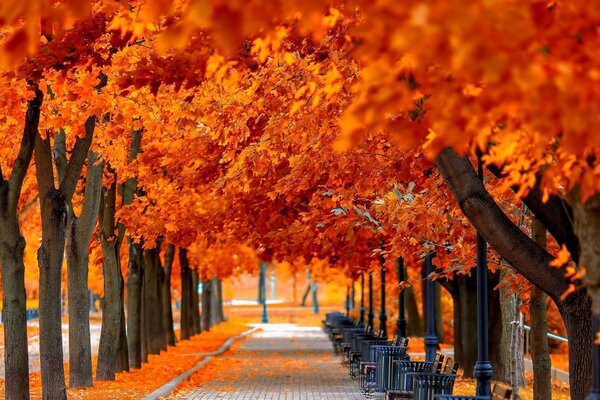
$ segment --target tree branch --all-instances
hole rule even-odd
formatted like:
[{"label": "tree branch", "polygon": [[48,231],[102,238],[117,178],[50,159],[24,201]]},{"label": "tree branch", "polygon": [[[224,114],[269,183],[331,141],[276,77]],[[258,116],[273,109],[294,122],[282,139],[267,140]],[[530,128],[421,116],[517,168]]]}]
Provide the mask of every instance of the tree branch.
[{"label": "tree branch", "polygon": [[93,133],[95,128],[96,118],[93,114],[85,121],[85,135],[83,138],[79,137],[77,138],[69,161],[67,165],[63,179],[60,182],[59,189],[68,201],[70,201],[75,191],[77,183],[80,177],[81,172],[89,151],[93,138]]},{"label": "tree branch", "polygon": [[101,193],[102,191],[102,181],[103,163],[96,165],[98,158],[97,154],[90,151],[88,155],[88,166],[86,180],[86,184],[82,209],[77,227],[77,235],[80,237],[91,237],[99,211]]},{"label": "tree branch", "polygon": [[[546,203],[542,202],[543,195],[540,188],[541,180],[541,175],[537,173],[535,185],[521,201],[525,204],[556,240],[560,245],[565,244],[576,264],[579,260],[580,248],[579,241],[574,232],[573,221],[573,215],[571,207],[558,196],[552,194]],[[489,165],[488,168],[496,177],[500,178],[504,177],[502,171],[496,165]],[[517,187],[512,187],[515,192],[520,189]]]},{"label": "tree branch", "polygon": [[54,141],[54,146],[52,152],[52,157],[57,170],[58,179],[59,183],[63,181],[66,173],[67,163],[66,135],[62,128],[58,133],[55,134]]},{"label": "tree branch", "polygon": [[18,203],[24,179],[32,157],[39,123],[40,111],[43,101],[43,92],[37,88],[34,98],[28,101],[28,107],[26,113],[24,130],[18,156],[13,166],[9,180],[8,207],[8,213],[16,213]]},{"label": "tree branch", "polygon": [[492,198],[479,179],[468,158],[457,154],[453,149],[446,148],[436,157],[435,162],[463,212],[476,229],[495,250],[521,274],[545,292],[558,304],[562,295],[569,288],[562,269],[550,267],[549,263],[554,259],[551,255],[539,246],[510,220]]},{"label": "tree branch", "polygon": [[43,140],[38,132],[35,139],[35,152],[34,154],[36,166],[36,175],[40,196],[40,203],[42,206],[47,195],[51,189],[54,189],[54,175],[52,161],[50,141],[50,137],[48,136]]}]

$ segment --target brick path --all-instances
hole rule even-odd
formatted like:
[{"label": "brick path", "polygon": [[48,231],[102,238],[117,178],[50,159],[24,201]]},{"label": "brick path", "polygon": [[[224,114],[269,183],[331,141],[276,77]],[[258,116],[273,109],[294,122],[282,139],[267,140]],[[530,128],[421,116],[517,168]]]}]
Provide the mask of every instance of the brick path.
[{"label": "brick path", "polygon": [[177,395],[176,399],[195,400],[223,399],[234,400],[360,400],[364,398],[357,389],[356,383],[350,380],[346,371],[340,364],[339,358],[333,354],[332,347],[326,335],[317,328],[306,328],[285,324],[262,325],[264,330],[254,334],[240,345],[240,349],[212,361],[224,363],[232,367],[225,373],[221,373],[209,382],[189,392]]}]

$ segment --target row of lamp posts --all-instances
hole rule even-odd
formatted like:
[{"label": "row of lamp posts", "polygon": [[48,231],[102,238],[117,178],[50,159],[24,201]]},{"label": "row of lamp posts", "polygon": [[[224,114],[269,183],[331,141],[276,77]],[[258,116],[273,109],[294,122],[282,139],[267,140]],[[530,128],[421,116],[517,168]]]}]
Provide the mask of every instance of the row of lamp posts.
[{"label": "row of lamp posts", "polygon": [[[487,246],[482,236],[477,233],[477,320],[478,358],[474,370],[474,375],[477,381],[476,388],[476,396],[491,396],[491,389],[490,382],[493,375],[493,370],[489,358],[488,327],[488,304],[487,259],[486,255]],[[427,278],[426,283],[427,330],[424,340],[426,352],[426,361],[433,361],[439,342],[436,332],[434,302],[434,281]],[[385,302],[385,276],[384,255],[380,254],[381,294],[380,328],[383,336],[387,337]],[[404,291],[400,290],[398,298],[399,314],[396,324],[398,335],[402,337],[407,337],[407,322],[405,316]],[[373,308],[373,277],[370,273],[368,277],[369,293],[369,305],[367,317],[368,329],[373,332],[374,313]],[[365,284],[364,274],[361,274],[360,324],[364,324],[365,316],[365,304],[364,300]],[[396,262],[398,285],[406,280],[403,259],[399,257]],[[429,276],[434,272],[433,259],[435,255],[432,251],[426,257],[425,261],[426,275]],[[600,367],[600,349],[594,360]],[[346,305],[349,305],[350,288],[348,288]],[[599,397],[592,400],[600,400],[600,390]],[[598,387],[600,387],[600,379],[598,379]]]},{"label": "row of lamp posts", "polygon": [[[493,368],[489,360],[489,345],[488,330],[489,326],[488,313],[488,285],[487,244],[482,236],[478,231],[476,240],[477,317],[477,331],[478,357],[473,373],[476,380],[476,396],[491,396],[491,380],[493,376]],[[434,281],[427,278],[426,283],[427,330],[424,339],[426,354],[426,361],[433,361],[439,342],[436,333],[434,303]],[[593,389],[586,400],[600,400],[600,345],[595,343],[593,351],[593,368],[594,372]],[[385,277],[384,254],[380,253],[381,295],[380,328],[383,336],[387,337],[385,302]],[[396,323],[398,335],[402,337],[407,337],[404,298],[404,292],[401,288],[398,299],[399,315]],[[367,318],[367,326],[372,334],[374,330],[373,294],[373,277],[370,273],[368,277],[369,295],[369,306]],[[361,274],[361,290],[360,323],[364,325],[365,317],[365,307],[364,300],[365,283],[364,274]],[[405,281],[405,273],[402,256],[396,259],[398,285]],[[435,253],[431,252],[426,257],[425,261],[426,275],[430,276],[434,271],[433,260]],[[593,316],[593,328],[594,336],[600,329],[600,321]],[[478,158],[478,176],[483,182],[483,164]],[[348,288],[348,298],[350,294],[350,288]]]}]

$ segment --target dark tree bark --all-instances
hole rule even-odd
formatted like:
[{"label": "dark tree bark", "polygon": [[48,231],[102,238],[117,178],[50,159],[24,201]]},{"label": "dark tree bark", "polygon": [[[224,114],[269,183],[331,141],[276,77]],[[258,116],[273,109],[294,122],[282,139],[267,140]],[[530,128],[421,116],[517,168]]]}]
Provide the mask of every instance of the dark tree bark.
[{"label": "dark tree bark", "polygon": [[212,284],[211,280],[203,280],[202,283],[202,331],[209,331],[211,327],[211,306],[212,288]]},{"label": "dark tree bark", "polygon": [[141,323],[142,319],[142,293],[143,271],[143,255],[142,243],[135,243],[131,237],[127,238],[129,256],[128,267],[127,294],[127,335],[130,367],[135,369],[141,368],[142,360],[142,341],[141,339],[142,327]]},{"label": "dark tree bark", "polygon": [[[547,333],[548,332],[547,317],[546,294],[534,285],[531,287],[530,300],[530,313],[531,325],[530,338],[534,380],[533,387],[534,400],[551,400],[552,396],[551,367],[551,361],[549,353]],[[536,243],[542,248],[546,248],[546,230],[542,223],[537,219],[533,219],[532,224],[532,235]]]},{"label": "dark tree bark", "polygon": [[171,275],[175,249],[174,245],[168,244],[165,251],[164,270],[164,279],[162,283],[163,317],[166,325],[165,327],[166,341],[168,345],[175,346],[176,342],[176,339],[174,331],[174,326],[172,308],[171,285]]},{"label": "dark tree bark", "polygon": [[115,234],[116,228],[115,218],[116,200],[116,173],[109,188],[104,188],[101,200],[100,213],[100,237],[103,255],[104,291],[103,312],[101,333],[98,356],[98,364],[96,374],[97,380],[114,380],[116,372],[128,369],[127,362],[127,341],[125,336],[123,295],[124,283],[121,273],[119,251],[121,240],[120,235]]},{"label": "dark tree bark", "polygon": [[187,256],[187,250],[183,248],[180,248],[179,253],[181,276],[181,303],[180,334],[180,339],[185,340],[189,339],[193,333],[192,304],[192,274],[189,266],[189,262]]},{"label": "dark tree bark", "polygon": [[158,243],[156,248],[149,249],[145,249],[143,253],[144,263],[144,280],[145,296],[143,300],[145,303],[145,323],[147,350],[149,354],[160,354],[160,351],[164,349],[165,338],[162,321],[163,313],[162,314],[163,307],[160,294],[161,290],[161,284],[159,274],[161,268],[156,261],[160,247]]},{"label": "dark tree bark", "polygon": [[[143,263],[142,248],[142,239],[138,243],[129,236],[127,237],[128,257],[127,304],[127,335],[128,363],[131,368],[141,368],[142,358],[142,352],[141,348],[142,344],[141,337],[142,328],[141,324],[142,320],[141,312],[142,302]],[[121,187],[122,202],[123,206],[129,205],[133,202],[137,189],[137,179],[134,177],[125,181]],[[128,162],[131,163],[137,156],[141,149],[141,130],[134,130],[132,133]],[[119,223],[119,235],[124,234],[125,227]]]},{"label": "dark tree bark", "polygon": [[77,139],[69,161],[59,179],[59,188],[55,187],[53,167],[53,159],[49,136],[43,139],[39,133],[36,135],[35,146],[36,176],[38,184],[42,223],[42,241],[38,251],[38,263],[40,270],[40,288],[39,299],[40,321],[40,359],[42,382],[42,398],[47,399],[66,399],[65,377],[64,372],[61,321],[61,274],[65,247],[68,203],[70,204],[93,138],[96,116],[90,116],[85,123],[85,137]]},{"label": "dark tree bark", "polygon": [[407,332],[408,336],[422,336],[424,331],[422,319],[418,309],[415,292],[412,286],[410,286],[405,289],[405,301],[407,324]]},{"label": "dark tree bark", "polygon": [[[88,249],[98,215],[102,181],[102,164],[96,165],[98,158],[95,153],[89,151],[85,191],[81,214],[77,216],[74,212],[72,204],[68,200],[66,245],[69,325],[69,387],[91,387],[93,382],[88,300],[89,296],[88,281]],[[60,131],[55,137],[53,156],[56,165],[59,181],[64,181],[68,164],[67,158],[66,137],[64,131]]]},{"label": "dark tree bark", "polygon": [[474,273],[467,275],[460,275],[455,273],[451,281],[442,282],[442,285],[449,291],[453,299],[454,315],[454,358],[464,370],[464,376],[473,377],[473,370],[477,357],[477,337],[473,334],[473,327],[477,326],[476,291],[476,278]]},{"label": "dark tree bark", "polygon": [[213,326],[218,324],[224,321],[223,311],[222,294],[222,287],[221,280],[215,276],[212,280],[212,292],[211,307],[212,305],[211,314],[211,323]]},{"label": "dark tree bark", "polygon": [[5,179],[0,168],[0,258],[2,266],[2,274],[3,324],[5,343],[4,355],[5,375],[5,395],[7,399],[23,400],[29,398],[29,378],[27,332],[26,323],[26,296],[24,279],[25,273],[24,260],[25,240],[20,231],[17,209],[24,179],[32,158],[35,141],[38,131],[40,111],[43,101],[43,94],[40,90],[36,90],[34,98],[28,101],[23,134],[18,155],[15,161],[9,178]]},{"label": "dark tree bark", "polygon": [[199,300],[198,292],[199,286],[199,278],[198,273],[196,269],[192,269],[192,286],[191,295],[192,303],[191,307],[192,317],[193,335],[198,334],[202,332],[201,320],[199,308],[200,307]]},{"label": "dark tree bark", "polygon": [[142,283],[141,294],[141,306],[140,310],[141,314],[140,321],[140,327],[141,353],[142,363],[148,363],[148,349],[146,335],[146,330],[145,328],[146,324],[145,319],[146,321],[146,304],[143,300],[145,297],[145,287]]},{"label": "dark tree bark", "polygon": [[128,352],[127,338],[126,329],[126,324],[124,300],[124,281],[121,276],[121,287],[119,300],[120,316],[120,330],[118,344],[117,364],[117,368],[118,372],[125,372],[129,371]]},{"label": "dark tree bark", "polygon": [[[577,400],[583,400],[591,388],[591,357],[589,357],[592,348],[591,313],[591,301],[578,290],[561,300],[561,296],[568,288],[564,269],[549,267],[553,257],[519,229],[502,211],[479,180],[468,158],[459,156],[452,149],[445,149],[438,156],[435,161],[444,179],[452,191],[462,211],[489,244],[523,276],[541,289],[556,303],[565,323],[570,342],[569,350],[571,398]],[[579,234],[580,242],[585,243]],[[580,261],[583,261],[583,252]]]},{"label": "dark tree bark", "polygon": [[68,215],[68,227],[66,243],[69,316],[69,387],[91,387],[93,382],[88,299],[89,295],[88,282],[88,249],[98,214],[102,181],[102,165],[95,165],[98,157],[91,151],[88,156],[88,165],[83,207],[79,217],[75,215],[70,205]]},{"label": "dark tree bark", "polygon": [[600,194],[599,192],[582,203],[580,190],[577,186],[569,195],[569,202],[573,208],[574,216],[574,230],[581,243],[580,264],[586,267],[585,275],[583,279],[583,283],[592,302],[593,312],[596,316],[600,317],[600,253],[598,250],[600,247]]}]

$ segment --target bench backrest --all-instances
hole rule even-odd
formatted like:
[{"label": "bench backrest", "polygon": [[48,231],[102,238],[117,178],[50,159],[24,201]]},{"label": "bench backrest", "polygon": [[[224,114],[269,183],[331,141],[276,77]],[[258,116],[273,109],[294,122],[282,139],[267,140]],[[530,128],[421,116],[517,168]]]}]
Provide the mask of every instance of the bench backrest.
[{"label": "bench backrest", "polygon": [[436,353],[434,359],[432,363],[431,372],[433,373],[437,373],[441,371],[444,363],[445,356],[439,353]]},{"label": "bench backrest", "polygon": [[493,386],[492,395],[492,400],[506,400],[511,399],[512,395],[512,391],[511,389],[504,386],[502,385],[496,384]]},{"label": "bench backrest", "polygon": [[455,374],[457,373],[459,368],[459,364],[456,362],[450,357],[449,357],[444,361],[444,365],[441,371],[442,373],[447,374]]}]

